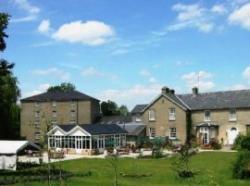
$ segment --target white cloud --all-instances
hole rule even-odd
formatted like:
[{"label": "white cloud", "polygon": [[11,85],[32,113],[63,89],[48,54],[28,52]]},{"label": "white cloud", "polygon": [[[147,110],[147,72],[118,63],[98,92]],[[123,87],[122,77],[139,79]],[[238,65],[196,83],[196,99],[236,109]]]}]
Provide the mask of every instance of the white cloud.
[{"label": "white cloud", "polygon": [[214,28],[214,24],[209,20],[209,16],[207,16],[207,10],[199,5],[200,4],[190,4],[188,5],[179,3],[174,5],[173,4],[172,10],[176,12],[177,12],[177,17],[175,23],[169,26],[168,25],[168,30],[171,31],[175,31],[180,30],[186,28],[195,28],[202,32],[207,33],[213,30]]},{"label": "white cloud", "polygon": [[202,16],[202,12],[205,10],[202,8],[197,4],[186,5],[179,3],[174,5],[173,5],[172,9],[175,11],[179,12],[178,13],[177,19],[180,21],[187,21],[192,20],[198,18]]},{"label": "white cloud", "polygon": [[114,74],[105,73],[98,70],[93,67],[89,67],[87,68],[82,70],[81,74],[86,77],[103,77],[108,78],[114,80],[118,79],[118,76]]},{"label": "white cloud", "polygon": [[16,23],[32,21],[38,18],[37,17],[37,16],[40,12],[40,8],[36,6],[30,4],[28,0],[13,0],[14,4],[18,6],[18,8],[24,10],[28,15],[23,17],[17,18],[10,19],[12,20],[10,21]]},{"label": "white cloud", "polygon": [[250,3],[246,3],[248,4],[245,4],[235,10],[229,15],[228,19],[229,23],[237,25],[239,25],[244,28],[250,30]]},{"label": "white cloud", "polygon": [[38,31],[41,33],[45,34],[49,32],[50,30],[50,21],[46,19],[47,20],[42,20],[38,27]]},{"label": "white cloud", "polygon": [[161,92],[161,89],[163,85],[159,84],[154,84],[144,85],[138,84],[126,89],[109,89],[102,91],[100,91],[97,95],[98,98],[102,100],[106,100],[110,99],[115,101],[120,104],[126,104],[130,109],[137,104],[149,103],[149,102]]},{"label": "white cloud", "polygon": [[73,22],[67,23],[60,26],[58,30],[52,35],[52,38],[56,40],[69,42],[72,43],[80,43],[93,46],[97,45],[101,45],[107,43],[115,33],[112,27],[102,22],[96,21],[89,21],[85,22],[79,21],[75,21]]},{"label": "white cloud", "polygon": [[201,71],[199,72],[193,72],[186,74],[185,73],[182,77],[182,79],[186,81],[186,84],[189,89],[193,88],[194,87],[199,87],[201,91],[207,91],[213,89],[215,85],[213,81],[210,79],[214,76],[210,73],[205,71]]},{"label": "white cloud", "polygon": [[40,12],[40,9],[39,8],[35,6],[30,4],[28,0],[14,0],[14,3],[20,7],[18,8],[20,8],[26,11],[31,14],[36,14]]},{"label": "white cloud", "polygon": [[32,72],[34,75],[45,76],[53,77],[58,78],[62,80],[69,80],[70,78],[70,73],[69,73],[57,68],[51,68],[47,69],[43,69],[33,70]]},{"label": "white cloud", "polygon": [[218,5],[214,5],[211,9],[212,12],[219,14],[223,14],[227,13],[227,10],[224,5],[220,4],[216,4]]},{"label": "white cloud", "polygon": [[242,74],[245,79],[250,80],[250,66],[246,67],[246,68],[243,73],[244,74]]},{"label": "white cloud", "polygon": [[47,91],[47,90],[50,86],[50,84],[46,83],[44,84],[42,84],[38,86],[38,87],[31,91],[24,92],[24,95],[23,93],[22,98],[28,97],[31,96],[42,93],[46,91]]},{"label": "white cloud", "polygon": [[192,65],[192,63],[188,61],[177,61],[176,64],[176,66],[185,66]]},{"label": "white cloud", "polygon": [[139,72],[140,74],[140,75],[148,77],[152,75],[148,70],[144,69],[143,69]]}]

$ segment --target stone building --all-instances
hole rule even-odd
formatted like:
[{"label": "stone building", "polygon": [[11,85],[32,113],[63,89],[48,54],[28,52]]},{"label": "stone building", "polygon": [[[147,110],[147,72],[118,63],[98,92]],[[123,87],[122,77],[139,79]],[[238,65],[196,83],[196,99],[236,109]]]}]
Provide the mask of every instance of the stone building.
[{"label": "stone building", "polygon": [[51,129],[53,125],[58,124],[91,124],[95,122],[100,116],[100,109],[99,100],[80,92],[76,91],[62,92],[64,91],[53,91],[51,92],[47,92],[37,95],[22,99],[21,102],[21,136],[25,138],[30,141],[37,143],[42,143],[46,142],[46,136],[47,132]]},{"label": "stone building", "polygon": [[137,121],[142,121],[147,127],[147,134],[151,139],[157,136],[162,137],[167,137],[173,140],[177,139],[184,143],[187,136],[187,119],[190,117],[192,124],[191,128],[193,133],[196,137],[198,142],[202,144],[209,144],[214,139],[226,145],[231,145],[239,133],[244,134],[250,132],[250,90],[227,91],[204,93],[199,93],[198,88],[194,88],[192,94],[185,94],[179,95],[174,93],[176,92],[166,87],[163,87],[160,95],[155,98],[152,102],[146,105],[141,105],[137,106],[132,110],[132,114]]}]

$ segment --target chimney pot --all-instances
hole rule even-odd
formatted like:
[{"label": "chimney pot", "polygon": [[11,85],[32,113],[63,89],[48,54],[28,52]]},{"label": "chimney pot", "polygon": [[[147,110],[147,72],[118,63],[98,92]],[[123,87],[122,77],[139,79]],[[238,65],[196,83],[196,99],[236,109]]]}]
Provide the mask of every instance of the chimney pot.
[{"label": "chimney pot", "polygon": [[199,94],[199,90],[198,87],[194,87],[192,90],[193,95],[196,96]]},{"label": "chimney pot", "polygon": [[168,87],[164,86],[162,89],[162,94],[169,94],[170,89]]}]

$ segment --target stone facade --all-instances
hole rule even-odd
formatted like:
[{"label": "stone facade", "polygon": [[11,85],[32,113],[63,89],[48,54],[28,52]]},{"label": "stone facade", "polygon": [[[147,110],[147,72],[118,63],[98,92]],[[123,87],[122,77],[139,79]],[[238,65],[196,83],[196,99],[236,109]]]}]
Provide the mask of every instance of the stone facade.
[{"label": "stone facade", "polygon": [[[184,110],[179,106],[175,103],[163,96],[159,97],[155,102],[145,109],[145,110],[142,114],[142,119],[143,123],[147,125],[147,135],[150,136],[150,128],[154,128],[155,132],[155,136],[166,137],[166,136],[170,136],[170,129],[172,128],[176,128],[176,139],[178,139],[183,143],[185,142],[186,138],[186,111]],[[169,116],[169,112],[173,107],[175,110],[175,120],[170,120]],[[149,113],[152,109],[155,113],[155,119],[154,121],[150,121],[149,117]]]},{"label": "stone facade", "polygon": [[[229,115],[230,110],[228,109],[225,109],[221,110],[212,110],[210,111],[211,117],[210,115],[211,121],[208,121],[215,124],[218,126],[217,136],[216,137],[219,142],[224,142],[222,143],[227,144],[229,143],[228,134],[232,128],[236,129],[238,133],[245,134],[247,133],[247,127],[250,123],[250,109],[237,109],[236,112],[236,120],[230,120]],[[197,125],[203,122],[205,122],[204,119],[204,114],[205,110],[201,110],[203,111],[192,111],[192,118],[193,126],[195,129]]]},{"label": "stone facade", "polygon": [[44,102],[22,102],[21,105],[22,110],[21,111],[21,136],[25,138],[30,141],[38,143],[43,142],[45,139],[46,134],[51,125],[56,124],[91,124],[95,122],[100,115],[100,108],[98,100],[87,100],[85,101],[60,101],[56,102],[52,101]]}]

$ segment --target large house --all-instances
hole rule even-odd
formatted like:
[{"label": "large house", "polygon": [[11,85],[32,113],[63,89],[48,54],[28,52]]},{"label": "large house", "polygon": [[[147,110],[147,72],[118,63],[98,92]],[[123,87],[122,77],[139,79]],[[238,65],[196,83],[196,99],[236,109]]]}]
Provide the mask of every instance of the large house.
[{"label": "large house", "polygon": [[228,91],[205,93],[199,93],[198,88],[193,88],[192,94],[185,94],[179,95],[175,93],[175,91],[163,86],[160,96],[159,94],[151,103],[144,105],[138,105],[131,111],[134,121],[143,122],[147,127],[147,135],[152,138],[157,136],[162,137],[167,137],[173,140],[179,139],[183,144],[187,137],[187,127],[189,123],[193,132],[200,144],[209,144],[211,140],[215,139],[224,144],[232,144],[239,133],[245,134],[250,131],[250,90]]},{"label": "large house", "polygon": [[95,122],[100,116],[100,109],[99,100],[80,92],[76,91],[62,92],[64,91],[50,91],[52,92],[47,92],[37,95],[31,97],[25,98],[21,100],[21,136],[25,138],[30,141],[37,143],[44,143],[46,134],[52,127],[52,125],[61,124],[91,124]]}]

